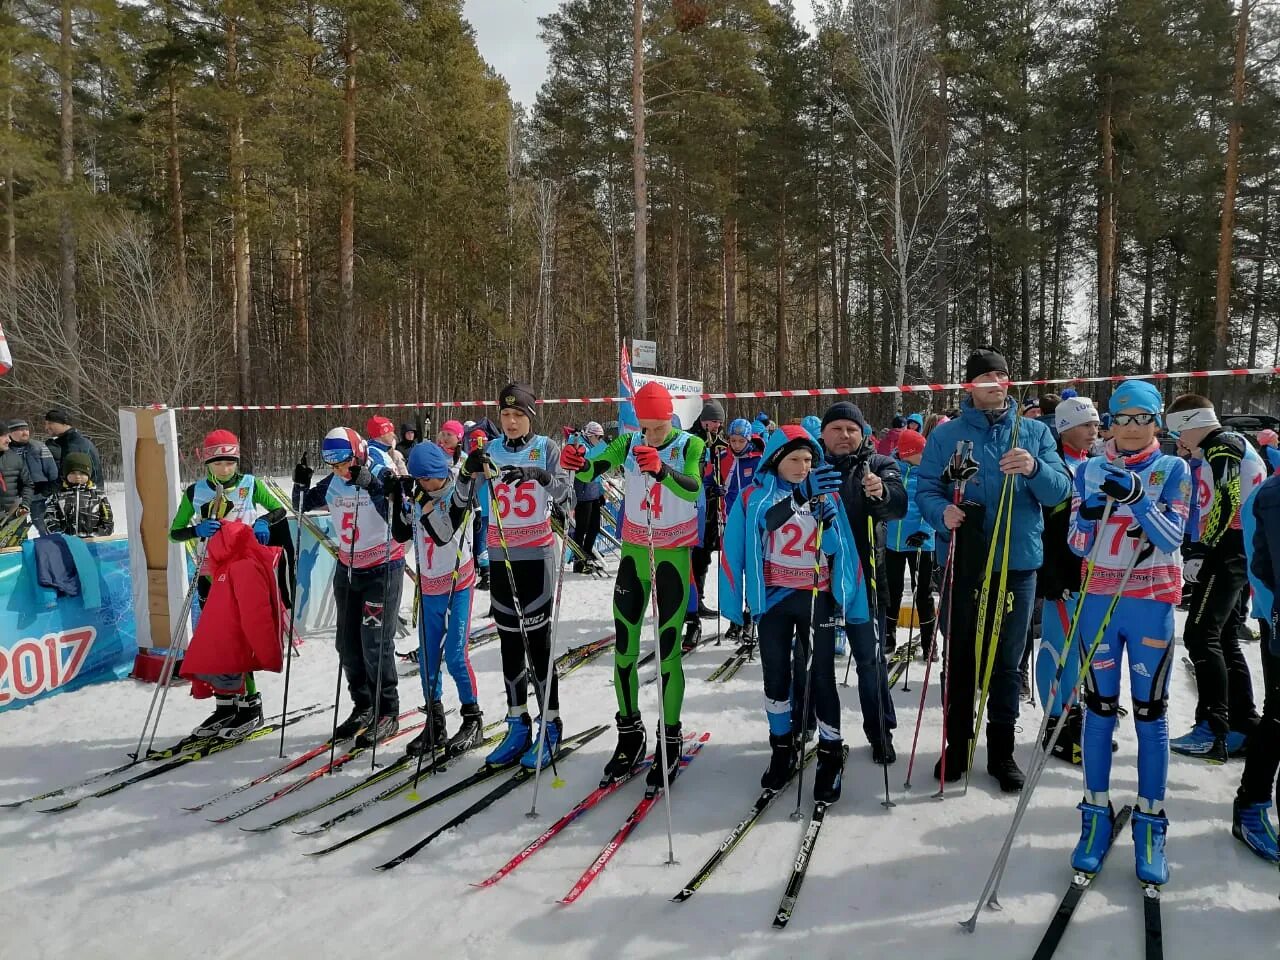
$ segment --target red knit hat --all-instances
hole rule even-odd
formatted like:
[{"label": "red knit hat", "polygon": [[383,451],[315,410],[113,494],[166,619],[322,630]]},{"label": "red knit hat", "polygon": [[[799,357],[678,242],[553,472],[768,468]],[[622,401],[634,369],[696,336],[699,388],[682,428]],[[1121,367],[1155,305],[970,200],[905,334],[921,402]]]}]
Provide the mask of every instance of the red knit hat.
[{"label": "red knit hat", "polygon": [[395,427],[391,420],[382,416],[373,416],[367,420],[366,424],[365,435],[371,439],[377,439],[389,432],[395,432]]},{"label": "red knit hat", "polygon": [[897,448],[899,457],[904,458],[920,454],[925,450],[926,441],[922,434],[914,431],[905,430],[897,437]]},{"label": "red knit hat", "polygon": [[220,460],[240,460],[240,446],[239,441],[235,434],[228,430],[218,429],[207,434],[204,440],[203,455],[204,464]]},{"label": "red knit hat", "polygon": [[634,396],[633,403],[637,419],[642,421],[651,420],[662,420],[669,421],[673,413],[673,403],[669,391],[659,383],[655,381],[649,381],[640,388]]}]

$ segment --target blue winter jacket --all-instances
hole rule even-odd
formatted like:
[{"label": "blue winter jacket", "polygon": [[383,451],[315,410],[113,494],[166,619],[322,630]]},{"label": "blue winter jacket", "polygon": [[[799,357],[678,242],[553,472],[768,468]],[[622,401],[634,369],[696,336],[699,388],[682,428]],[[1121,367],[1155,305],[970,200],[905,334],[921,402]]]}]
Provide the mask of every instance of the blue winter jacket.
[{"label": "blue winter jacket", "polygon": [[926,533],[926,539],[921,549],[931,553],[934,548],[934,530],[924,519],[915,501],[916,488],[919,468],[899,459],[897,462],[907,494],[907,513],[902,519],[889,521],[887,528],[886,545],[888,549],[898,552],[910,552],[916,549],[907,544],[907,539],[917,532]]},{"label": "blue winter jacket", "polygon": [[[1015,401],[1009,397],[1005,410],[992,422],[987,413],[975,409],[970,398],[964,398],[960,416],[936,427],[930,434],[917,475],[915,501],[925,521],[936,531],[935,545],[938,557],[945,557],[951,539],[943,521],[944,509],[952,503],[953,486],[940,480],[960,441],[971,441],[980,472],[965,487],[964,498],[985,505],[984,532],[989,542],[993,532],[1004,478],[998,463],[1011,446]],[[1038,570],[1042,565],[1043,506],[1055,506],[1071,496],[1071,482],[1048,427],[1038,420],[1023,417],[1019,429],[1018,446],[1030,452],[1039,465],[1030,477],[1016,476],[1014,483],[1012,526],[1008,569],[1019,571]],[[997,544],[996,564],[1002,563],[1002,544]]]},{"label": "blue winter jacket", "polygon": [[1253,548],[1249,568],[1251,584],[1254,590],[1253,615],[1272,622],[1271,651],[1273,655],[1280,656],[1280,633],[1275,629],[1276,621],[1275,597],[1277,588],[1277,578],[1280,574],[1280,474],[1269,478],[1260,486],[1251,501],[1251,509],[1241,512],[1245,536],[1251,536]]},{"label": "blue winter jacket", "polygon": [[[756,620],[789,593],[788,587],[766,587],[764,581],[764,548],[767,537],[766,513],[780,501],[793,500],[794,485],[782,480],[773,469],[761,469],[731,510],[723,535],[719,576],[719,602],[722,615],[734,623],[742,624],[744,611]],[[830,497],[837,510],[835,522],[822,531],[821,551],[828,556],[831,572],[831,591],[847,623],[863,623],[869,620],[867,588],[851,527],[839,497]],[[763,457],[764,462],[790,439],[779,429],[769,438]],[[815,462],[820,462],[820,450],[813,444]]]}]

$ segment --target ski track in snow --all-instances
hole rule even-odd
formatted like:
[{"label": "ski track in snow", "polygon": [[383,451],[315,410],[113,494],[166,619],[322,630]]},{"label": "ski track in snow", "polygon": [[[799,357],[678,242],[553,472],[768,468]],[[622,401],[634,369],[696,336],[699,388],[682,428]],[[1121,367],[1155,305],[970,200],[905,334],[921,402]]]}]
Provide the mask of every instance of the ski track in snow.
[{"label": "ski track in snow", "polygon": [[[591,790],[614,743],[611,730],[562,763],[563,788],[543,779],[537,821],[526,820],[533,789],[524,786],[388,874],[369,869],[426,834],[481,794],[473,791],[324,859],[300,857],[404,806],[404,798],[387,800],[317,839],[291,833],[319,817],[260,835],[237,830],[306,806],[368,770],[368,754],[338,774],[227,825],[206,822],[280,786],[275,780],[194,815],[180,810],[277,766],[278,735],[265,738],[59,815],[0,809],[0,958],[208,958],[350,956],[394,949],[447,957],[555,956],[560,960],[666,957],[1025,958],[1032,953],[1070,878],[1068,857],[1079,830],[1080,772],[1052,760],[1013,851],[1002,889],[1003,912],[984,911],[974,936],[961,932],[1016,804],[985,773],[985,747],[979,747],[968,797],[935,801],[930,775],[941,735],[935,668],[911,793],[902,791],[923,666],[913,663],[911,693],[896,689],[898,763],[889,769],[895,810],[881,808],[883,781],[861,733],[855,686],[841,689],[850,754],[841,802],[830,811],[791,924],[781,933],[770,926],[803,828],[787,818],[795,804],[794,784],[689,903],[668,902],[753,801],[768,754],[758,662],[747,665],[728,685],[703,682],[732,648],[708,645],[688,657],[684,729],[711,731],[711,741],[672,790],[677,866],[666,866],[665,811],[660,803],[576,906],[556,904],[614,831],[644,788],[636,780],[574,824],[515,873],[490,890],[470,889]],[[1230,836],[1231,803],[1243,762],[1216,768],[1173,756],[1169,790],[1171,881],[1163,894],[1166,958],[1220,957],[1228,937],[1230,956],[1275,956],[1278,876]],[[124,680],[52,698],[0,718],[0,799],[22,798],[118,763],[135,742],[153,688]],[[1128,830],[1064,936],[1058,957],[1141,957],[1141,901]],[[616,709],[608,653],[566,679],[561,697],[566,733],[612,721]],[[568,576],[558,649],[611,633],[611,583]],[[330,701],[337,662],[330,637],[310,637],[294,665],[290,707]],[[1111,795],[1118,807],[1136,793],[1135,744],[1131,718],[1121,718]],[[473,654],[487,721],[504,712],[497,642]],[[209,710],[175,687],[167,703],[158,744],[179,738]],[[1184,733],[1193,718],[1194,686],[1179,653],[1171,698],[1171,733]],[[285,754],[290,757],[328,736],[331,713],[291,726]],[[1025,768],[1041,713],[1023,704],[1019,757]],[[268,714],[279,711],[283,680],[267,675],[261,679]],[[439,778],[436,789],[477,767],[481,754],[472,753]],[[641,691],[649,737],[657,726],[655,686]],[[404,707],[421,702],[417,678],[401,678]],[[398,755],[406,738],[378,752],[386,761]],[[1258,678],[1258,647],[1245,648]],[[445,679],[446,704],[456,703],[452,682]]]}]

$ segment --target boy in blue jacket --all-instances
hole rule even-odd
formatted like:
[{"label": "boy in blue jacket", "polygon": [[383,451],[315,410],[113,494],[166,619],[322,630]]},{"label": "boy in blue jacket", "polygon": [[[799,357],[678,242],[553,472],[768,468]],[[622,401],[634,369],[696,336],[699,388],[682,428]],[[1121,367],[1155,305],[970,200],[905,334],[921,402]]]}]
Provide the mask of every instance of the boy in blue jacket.
[{"label": "boy in blue jacket", "polygon": [[917,473],[925,447],[925,439],[921,433],[907,429],[898,438],[898,464],[907,493],[908,503],[906,517],[888,522],[886,540],[886,580],[889,595],[885,644],[886,652],[892,652],[896,645],[896,633],[904,590],[904,575],[909,567],[915,583],[915,606],[919,620],[922,659],[937,661],[934,643],[935,610],[932,591],[934,531],[924,520],[915,502]]},{"label": "boy in blue jacket", "polygon": [[[936,427],[929,436],[917,476],[915,501],[925,521],[936,531],[936,556],[947,557],[950,537],[958,536],[954,577],[943,571],[943,583],[951,583],[955,601],[941,601],[955,622],[946,624],[948,651],[945,772],[941,760],[934,773],[955,781],[966,773],[974,728],[976,613],[988,553],[991,548],[1005,477],[1013,477],[1012,518],[1008,556],[1004,558],[1004,536],[995,539],[994,575],[1007,562],[1007,598],[991,597],[990,610],[1002,601],[1008,604],[997,644],[989,691],[987,738],[989,772],[1006,792],[1020,792],[1024,778],[1014,758],[1014,733],[1019,711],[1020,663],[1033,608],[1037,572],[1043,561],[1041,539],[1044,507],[1058,504],[1070,495],[1070,481],[1047,424],[1018,416],[1016,401],[1008,396],[1008,363],[992,348],[979,348],[966,360],[966,393],[959,417]],[[961,462],[954,457],[959,442],[973,442],[973,459]],[[952,502],[953,484],[964,481],[966,502],[958,506]],[[1012,444],[1015,421],[1019,431],[1016,445]]]},{"label": "boy in blue jacket", "polygon": [[807,704],[801,703],[806,687],[806,670],[812,641],[812,676],[809,696],[816,708],[819,738],[814,789],[815,802],[832,803],[840,797],[843,757],[834,650],[836,620],[841,614],[847,622],[866,622],[869,618],[866,587],[853,537],[838,496],[813,496],[805,482],[814,464],[822,462],[820,448],[802,427],[791,425],[777,429],[767,443],[756,482],[732,508],[722,546],[719,595],[722,615],[741,626],[745,610],[757,622],[772,758],[761,781],[762,789],[781,790],[796,769]]}]

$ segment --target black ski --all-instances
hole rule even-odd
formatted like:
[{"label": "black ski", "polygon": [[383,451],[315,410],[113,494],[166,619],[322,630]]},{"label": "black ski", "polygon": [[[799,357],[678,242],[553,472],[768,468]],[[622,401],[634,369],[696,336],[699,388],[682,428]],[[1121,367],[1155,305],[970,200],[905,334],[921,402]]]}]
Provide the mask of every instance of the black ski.
[{"label": "black ski", "polygon": [[[1077,872],[1074,876],[1034,955],[1032,960],[1049,960],[1053,956],[1070,921],[1081,899],[1092,883],[1097,874],[1090,875]],[[1099,873],[1117,838],[1129,818],[1132,810],[1131,806],[1124,806],[1114,821],[1111,842],[1099,866]]]},{"label": "black ski", "polygon": [[[512,776],[485,795],[477,800],[443,825],[390,860],[378,865],[375,869],[382,871],[390,870],[413,857],[440,835],[458,826],[485,809],[523,784],[534,779],[535,771],[520,766]],[[576,738],[572,744],[565,745],[557,754],[557,759],[563,759],[608,729],[604,726],[599,726]]]},{"label": "black ski", "polygon": [[1160,898],[1160,888],[1152,884],[1143,884],[1144,917],[1145,925],[1145,960],[1163,960],[1163,946]]},{"label": "black ski", "polygon": [[707,682],[728,682],[754,654],[756,644],[754,622],[747,627],[747,637],[728,658],[707,677]]},{"label": "black ski", "polygon": [[112,784],[97,791],[73,799],[53,807],[41,809],[40,813],[59,813],[75,808],[84,800],[104,797],[115,793],[137,783],[162,775],[187,763],[204,759],[269,734],[306,717],[322,712],[327,708],[321,705],[315,705],[283,720],[266,724],[238,738],[220,740],[206,747],[184,753],[145,771]]},{"label": "black ski", "polygon": [[786,927],[790,919],[799,895],[828,807],[825,803],[817,802],[801,842],[786,889],[780,903],[773,922],[775,928],[781,929]]},{"label": "black ski", "polygon": [[[695,874],[672,899],[673,902],[683,902],[691,898],[701,886],[732,852],[781,792],[766,789],[760,793],[749,812],[728,834],[709,858]],[[809,751],[802,760],[807,765],[816,755],[816,748]],[[798,766],[786,783],[790,784],[798,772]]]},{"label": "black ski", "polygon": [[[511,766],[491,766],[485,763],[479,770],[444,789],[328,847],[304,854],[308,856],[322,856],[335,852],[387,827],[413,816],[426,809],[444,802],[472,787],[493,779],[510,770]],[[581,740],[597,736],[608,727],[601,725],[561,741],[562,750]]]}]

